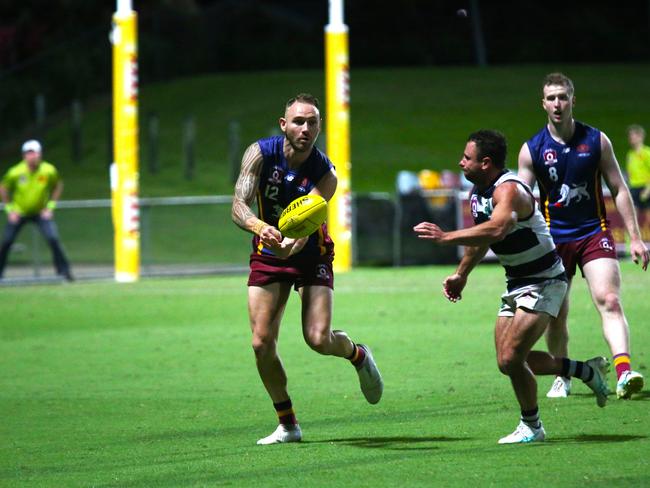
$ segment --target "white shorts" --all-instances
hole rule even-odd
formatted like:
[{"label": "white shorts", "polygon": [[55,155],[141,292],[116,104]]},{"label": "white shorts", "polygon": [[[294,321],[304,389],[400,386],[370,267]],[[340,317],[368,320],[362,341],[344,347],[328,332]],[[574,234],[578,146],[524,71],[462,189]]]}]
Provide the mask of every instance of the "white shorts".
[{"label": "white shorts", "polygon": [[550,279],[538,283],[522,286],[506,292],[501,296],[502,302],[498,315],[509,317],[514,316],[517,308],[521,308],[535,312],[544,312],[555,318],[558,314],[568,289],[568,285],[566,281],[557,279]]}]

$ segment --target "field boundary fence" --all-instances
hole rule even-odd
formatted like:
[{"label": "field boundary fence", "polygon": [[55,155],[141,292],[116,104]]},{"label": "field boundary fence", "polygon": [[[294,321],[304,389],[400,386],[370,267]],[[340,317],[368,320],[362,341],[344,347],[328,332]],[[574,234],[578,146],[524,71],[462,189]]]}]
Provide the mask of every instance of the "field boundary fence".
[{"label": "field boundary fence", "polygon": [[[251,248],[250,235],[237,228],[231,221],[230,211],[232,200],[231,195],[140,198],[141,272],[143,277],[246,273]],[[452,189],[417,190],[409,194],[373,193],[353,194],[353,262],[355,266],[401,266],[456,263],[462,255],[462,246],[435,246],[418,238],[412,231],[413,226],[422,221],[434,222],[444,230],[452,230],[472,225],[471,207],[469,192]],[[75,277],[79,279],[110,279],[113,275],[113,234],[110,199],[60,201],[57,207],[56,220],[64,247],[69,256]],[[9,263],[5,271],[4,284],[56,281],[47,246],[35,225],[29,225],[22,233],[11,252]],[[608,193],[605,198],[609,222],[615,238],[618,254],[626,254],[625,228]],[[650,221],[640,216],[641,229],[646,241],[650,241]],[[494,259],[494,255],[488,254],[487,259]]]}]

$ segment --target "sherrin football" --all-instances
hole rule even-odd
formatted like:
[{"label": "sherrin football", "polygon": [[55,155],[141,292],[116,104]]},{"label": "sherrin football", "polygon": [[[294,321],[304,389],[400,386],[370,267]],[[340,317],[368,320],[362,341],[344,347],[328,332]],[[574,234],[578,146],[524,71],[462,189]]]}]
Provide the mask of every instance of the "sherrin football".
[{"label": "sherrin football", "polygon": [[319,195],[313,194],[309,194],[298,198],[292,201],[282,212],[279,219],[278,227],[283,236],[294,238],[299,238],[308,236],[315,232],[325,221],[327,217],[327,201]]}]

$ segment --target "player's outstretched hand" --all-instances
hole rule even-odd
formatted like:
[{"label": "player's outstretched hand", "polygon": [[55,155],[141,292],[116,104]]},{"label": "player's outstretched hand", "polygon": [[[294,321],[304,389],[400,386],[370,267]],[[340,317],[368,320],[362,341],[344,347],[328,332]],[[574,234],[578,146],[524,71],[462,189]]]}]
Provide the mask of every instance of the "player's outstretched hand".
[{"label": "player's outstretched hand", "polygon": [[647,270],[650,259],[650,254],[647,248],[642,240],[638,239],[630,240],[630,252],[632,256],[633,260],[635,264],[639,264],[641,261],[642,268],[645,272]]},{"label": "player's outstretched hand", "polygon": [[295,239],[286,237],[276,246],[271,246],[275,256],[282,259],[286,259],[300,252],[308,240],[308,237],[306,237]]},{"label": "player's outstretched hand", "polygon": [[296,239],[284,238],[283,243],[286,241],[293,241],[291,244],[291,248],[288,256],[292,256],[298,253],[302,250],[309,239],[309,236]]},{"label": "player's outstretched hand", "polygon": [[279,230],[274,227],[270,225],[265,225],[262,229],[259,234],[261,242],[267,247],[274,249],[279,247],[282,240],[282,236]]},{"label": "player's outstretched hand", "polygon": [[461,293],[465,286],[468,279],[456,273],[447,277],[443,282],[443,292],[445,296],[449,301],[454,302],[460,301],[462,297]]},{"label": "player's outstretched hand", "polygon": [[445,233],[440,227],[435,224],[427,222],[422,222],[413,227],[414,232],[418,235],[419,238],[424,239],[431,240],[437,243],[441,242]]},{"label": "player's outstretched hand", "polygon": [[285,259],[298,253],[304,246],[308,240],[308,237],[298,238],[297,239],[285,237],[282,241],[278,246],[273,248],[274,254],[281,259]]}]

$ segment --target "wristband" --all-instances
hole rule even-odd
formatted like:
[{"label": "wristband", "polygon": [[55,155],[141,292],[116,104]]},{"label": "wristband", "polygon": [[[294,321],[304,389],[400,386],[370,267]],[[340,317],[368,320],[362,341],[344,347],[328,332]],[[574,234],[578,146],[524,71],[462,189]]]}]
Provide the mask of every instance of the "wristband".
[{"label": "wristband", "polygon": [[267,223],[261,220],[258,220],[253,226],[252,230],[254,234],[258,235],[259,236],[261,231],[264,227],[268,225]]},{"label": "wristband", "polygon": [[46,204],[46,208],[50,210],[54,210],[56,207],[58,202],[51,200]]}]

